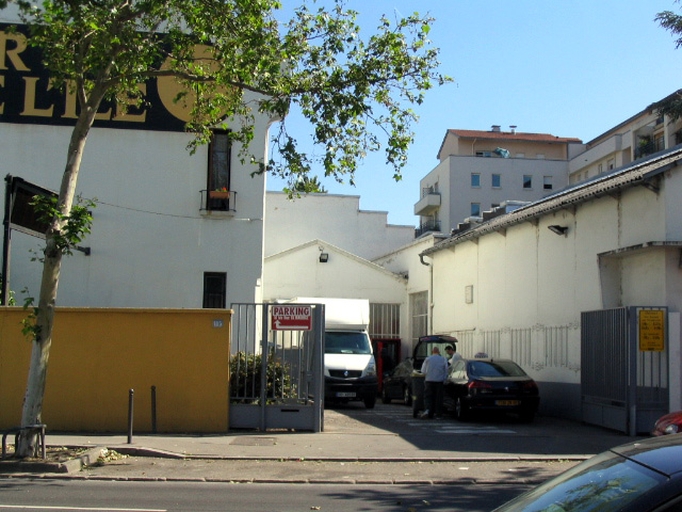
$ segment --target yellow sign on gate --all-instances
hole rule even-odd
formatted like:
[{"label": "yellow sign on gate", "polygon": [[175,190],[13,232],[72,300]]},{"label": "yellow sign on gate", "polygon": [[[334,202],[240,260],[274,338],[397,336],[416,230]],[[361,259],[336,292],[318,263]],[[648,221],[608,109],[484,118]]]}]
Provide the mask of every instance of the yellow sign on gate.
[{"label": "yellow sign on gate", "polygon": [[639,351],[664,351],[665,347],[665,310],[639,310]]}]

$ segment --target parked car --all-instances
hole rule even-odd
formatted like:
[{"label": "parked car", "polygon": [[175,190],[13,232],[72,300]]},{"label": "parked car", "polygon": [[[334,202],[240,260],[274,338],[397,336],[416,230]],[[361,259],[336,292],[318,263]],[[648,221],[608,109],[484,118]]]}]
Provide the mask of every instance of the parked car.
[{"label": "parked car", "polygon": [[553,511],[645,512],[650,511],[669,512],[682,510],[682,436],[664,436],[629,443],[609,450],[587,460],[499,507],[493,512]]},{"label": "parked car", "polygon": [[403,400],[406,405],[412,405],[412,375],[414,371],[420,371],[425,358],[429,356],[434,346],[437,346],[440,350],[441,354],[445,355],[445,347],[449,345],[453,345],[457,343],[457,338],[446,335],[429,335],[420,337],[417,343],[413,349],[412,357],[408,358],[395,367],[390,373],[385,374],[383,378],[382,395],[382,403],[389,403],[393,400]]},{"label": "parked car", "polygon": [[488,411],[502,413],[516,413],[524,421],[532,421],[538,409],[540,397],[537,384],[519,365],[509,359],[488,359],[460,359],[451,366],[444,388],[444,404],[447,409],[454,411],[456,418],[460,420],[467,420],[474,411]]},{"label": "parked car", "polygon": [[682,431],[682,411],[675,411],[677,412],[672,412],[661,417],[655,422],[654,428],[651,434],[654,436],[660,436],[670,434],[674,434]]}]

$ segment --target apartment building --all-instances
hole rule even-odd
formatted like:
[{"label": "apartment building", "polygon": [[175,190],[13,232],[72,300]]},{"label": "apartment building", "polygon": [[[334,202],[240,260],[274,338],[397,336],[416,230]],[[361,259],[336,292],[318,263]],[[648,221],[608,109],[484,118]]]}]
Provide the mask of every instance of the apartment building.
[{"label": "apartment building", "polygon": [[416,231],[417,237],[430,232],[450,233],[459,223],[480,218],[484,211],[493,209],[509,201],[532,202],[568,185],[568,161],[575,155],[583,151],[583,143],[576,138],[554,136],[550,134],[518,132],[515,126],[510,126],[508,131],[503,131],[499,125],[493,125],[490,131],[450,129],[446,133],[437,155],[439,164],[420,181],[420,198],[414,207],[414,214],[420,217],[419,226]]},{"label": "apartment building", "polygon": [[653,104],[585,144],[584,151],[572,158],[568,164],[569,180],[571,184],[578,183],[612,171],[653,154],[673,147],[682,142],[682,121],[678,120],[673,121],[669,117],[661,115],[656,111],[656,105],[679,95],[681,91],[676,91],[659,102]]}]

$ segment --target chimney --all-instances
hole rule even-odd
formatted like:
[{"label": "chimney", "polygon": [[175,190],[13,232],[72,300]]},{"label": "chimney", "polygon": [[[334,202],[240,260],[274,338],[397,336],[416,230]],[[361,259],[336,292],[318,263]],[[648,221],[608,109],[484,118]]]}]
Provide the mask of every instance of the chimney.
[{"label": "chimney", "polygon": [[492,125],[491,131],[494,132],[500,132],[501,130],[501,126],[499,125]]},{"label": "chimney", "polygon": [[510,130],[512,134],[515,134],[516,132],[517,125],[510,125]]}]

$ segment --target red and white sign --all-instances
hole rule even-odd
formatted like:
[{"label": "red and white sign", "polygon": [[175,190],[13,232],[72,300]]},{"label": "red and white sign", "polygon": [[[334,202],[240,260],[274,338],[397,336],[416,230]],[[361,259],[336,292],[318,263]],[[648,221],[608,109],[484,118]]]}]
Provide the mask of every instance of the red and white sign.
[{"label": "red and white sign", "polygon": [[270,307],[271,313],[271,330],[312,330],[312,307],[308,305],[274,305]]}]

